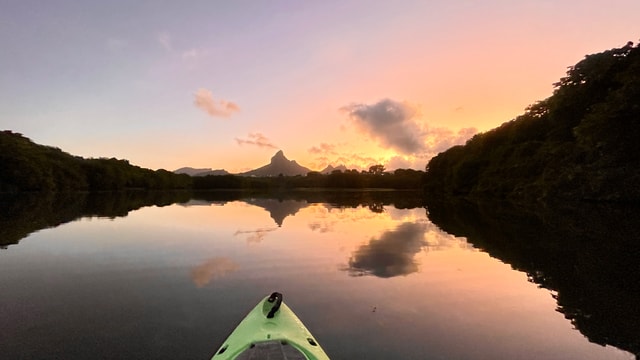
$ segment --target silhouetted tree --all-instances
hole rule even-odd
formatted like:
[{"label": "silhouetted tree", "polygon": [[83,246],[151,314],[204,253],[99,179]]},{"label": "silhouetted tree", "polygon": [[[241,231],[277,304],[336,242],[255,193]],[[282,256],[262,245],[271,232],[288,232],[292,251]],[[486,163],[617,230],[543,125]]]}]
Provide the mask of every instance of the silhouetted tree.
[{"label": "silhouetted tree", "polygon": [[369,173],[376,175],[380,175],[384,173],[385,169],[386,168],[382,165],[378,164],[379,165],[374,165],[370,166],[369,171]]},{"label": "silhouetted tree", "polygon": [[526,199],[554,198],[629,201],[640,201],[640,123],[640,48],[629,43],[622,47],[587,56],[567,71],[567,75],[555,84],[553,95],[528,107],[525,113],[493,130],[473,136],[464,146],[456,146],[432,158],[427,166],[424,180],[425,190],[436,193],[441,193]]}]

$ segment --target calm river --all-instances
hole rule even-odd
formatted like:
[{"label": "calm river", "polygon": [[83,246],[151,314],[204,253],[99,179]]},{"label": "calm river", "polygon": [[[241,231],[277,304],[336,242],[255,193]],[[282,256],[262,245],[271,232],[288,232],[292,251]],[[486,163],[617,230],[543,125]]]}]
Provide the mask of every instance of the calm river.
[{"label": "calm river", "polygon": [[617,347],[590,342],[560,308],[557,291],[532,279],[532,275],[485,252],[466,238],[448,233],[429,219],[426,208],[397,201],[366,201],[361,195],[354,201],[321,201],[297,198],[273,199],[261,197],[186,199],[154,205],[138,203],[125,210],[111,209],[104,214],[95,200],[75,200],[82,212],[51,199],[46,211],[37,209],[39,202],[4,203],[0,257],[0,359],[209,359],[231,330],[262,297],[274,291],[282,292],[288,305],[298,314],[332,359],[634,359],[634,355]]}]

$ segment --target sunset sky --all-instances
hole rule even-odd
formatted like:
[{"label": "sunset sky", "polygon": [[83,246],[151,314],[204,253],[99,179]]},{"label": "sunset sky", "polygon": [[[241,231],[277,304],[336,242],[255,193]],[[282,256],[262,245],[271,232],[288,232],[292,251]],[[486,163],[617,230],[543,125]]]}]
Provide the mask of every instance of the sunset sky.
[{"label": "sunset sky", "polygon": [[522,113],[526,106],[551,95],[554,84],[570,67],[586,55],[640,40],[640,0],[577,1],[535,0],[470,1],[442,0],[359,1],[339,0],[309,1],[182,1],[0,0],[0,128],[21,133],[39,143],[58,147],[67,152],[85,157],[117,157],[143,167],[172,170],[185,166],[242,171],[262,166],[281,148],[288,158],[317,171],[329,164],[364,168],[379,162],[391,169],[412,167],[422,170],[430,157],[452,145],[462,143],[477,132],[487,131]]}]

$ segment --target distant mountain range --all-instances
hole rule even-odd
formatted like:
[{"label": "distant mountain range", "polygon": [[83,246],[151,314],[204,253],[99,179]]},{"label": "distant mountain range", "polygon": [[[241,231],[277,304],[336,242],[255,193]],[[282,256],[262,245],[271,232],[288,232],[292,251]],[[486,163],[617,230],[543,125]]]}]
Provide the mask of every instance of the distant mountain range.
[{"label": "distant mountain range", "polygon": [[346,166],[342,165],[336,166],[338,167],[333,167],[332,165],[328,165],[326,168],[319,172],[322,174],[330,174],[334,171],[338,170],[342,172],[343,172],[349,169]]},{"label": "distant mountain range", "polygon": [[195,176],[218,175],[227,175],[230,173],[223,169],[214,170],[210,168],[200,168],[200,169],[188,167],[184,167],[173,171],[174,173],[179,174],[186,174],[191,176]]},{"label": "distant mountain range", "polygon": [[[282,150],[279,150],[271,159],[269,164],[263,166],[246,172],[236,174],[234,175],[245,176],[268,177],[281,175],[288,176],[305,175],[313,170],[299,164],[294,160],[287,159]],[[230,173],[223,169],[213,170],[210,168],[201,168],[183,167],[172,172],[179,174],[186,174],[192,176],[221,175],[229,175]],[[342,165],[336,167],[329,165],[319,173],[326,174],[330,174],[335,170],[344,171],[348,170],[346,166]]]}]

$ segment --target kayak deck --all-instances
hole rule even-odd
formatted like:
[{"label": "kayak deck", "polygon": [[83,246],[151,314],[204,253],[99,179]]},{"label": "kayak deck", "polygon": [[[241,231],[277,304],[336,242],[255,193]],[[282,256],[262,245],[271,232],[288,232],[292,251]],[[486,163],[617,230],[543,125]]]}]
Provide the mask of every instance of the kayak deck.
[{"label": "kayak deck", "polygon": [[329,360],[329,358],[297,316],[293,312],[282,300],[282,294],[275,292],[265,298],[255,306],[232,332],[211,359],[214,360]]},{"label": "kayak deck", "polygon": [[241,353],[235,360],[261,360],[265,359],[272,360],[307,360],[303,353],[298,350],[287,342],[275,340],[276,341],[267,341],[254,344]]}]

